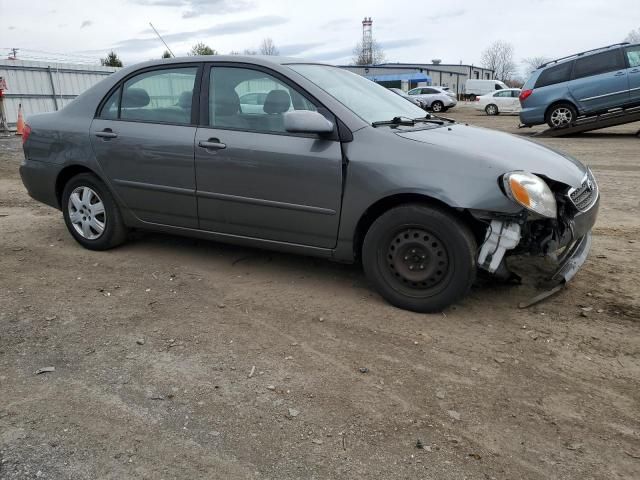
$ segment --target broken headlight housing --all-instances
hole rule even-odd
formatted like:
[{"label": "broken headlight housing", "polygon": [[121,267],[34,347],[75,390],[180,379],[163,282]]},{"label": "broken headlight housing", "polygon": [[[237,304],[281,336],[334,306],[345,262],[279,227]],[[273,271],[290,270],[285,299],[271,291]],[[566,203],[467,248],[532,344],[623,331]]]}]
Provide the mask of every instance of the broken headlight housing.
[{"label": "broken headlight housing", "polygon": [[506,173],[502,178],[505,193],[510,199],[531,211],[543,217],[550,218],[557,218],[557,206],[555,196],[545,181],[541,178],[531,173],[520,171]]}]

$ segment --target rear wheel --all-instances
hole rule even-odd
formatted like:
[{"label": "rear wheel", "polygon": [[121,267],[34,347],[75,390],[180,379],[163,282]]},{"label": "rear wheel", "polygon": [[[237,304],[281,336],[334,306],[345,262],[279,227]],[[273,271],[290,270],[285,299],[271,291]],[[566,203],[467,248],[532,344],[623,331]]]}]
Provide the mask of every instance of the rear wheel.
[{"label": "rear wheel", "polygon": [[437,112],[442,112],[444,108],[444,105],[442,101],[436,100],[431,105],[431,107],[432,111]]},{"label": "rear wheel", "polygon": [[74,239],[84,247],[93,250],[106,250],[119,245],[125,241],[127,233],[118,207],[113,197],[104,183],[94,175],[89,173],[82,173],[71,178],[65,186],[61,200],[61,206],[66,225]]},{"label": "rear wheel", "polygon": [[475,102],[474,101],[476,100],[476,96],[475,94],[471,94],[470,96],[469,94],[469,101]]},{"label": "rear wheel", "polygon": [[568,103],[561,103],[551,107],[547,113],[546,121],[549,126],[550,127],[555,129],[568,127],[574,122],[577,117],[577,112],[574,106]]},{"label": "rear wheel", "polygon": [[494,104],[489,104],[491,105],[487,105],[485,109],[486,114],[490,116],[497,115],[498,115],[499,111],[497,106]]},{"label": "rear wheel", "polygon": [[368,279],[388,302],[400,308],[418,312],[434,312],[439,311],[466,295],[476,276],[475,241],[469,229],[458,219],[444,210],[417,204],[410,204],[394,208],[381,215],[372,225],[365,237],[362,254],[364,271]]}]

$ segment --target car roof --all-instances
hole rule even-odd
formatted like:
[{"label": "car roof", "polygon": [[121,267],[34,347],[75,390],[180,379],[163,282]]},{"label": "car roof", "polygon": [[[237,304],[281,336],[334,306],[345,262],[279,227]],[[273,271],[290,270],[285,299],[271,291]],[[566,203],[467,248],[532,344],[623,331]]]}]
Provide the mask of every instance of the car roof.
[{"label": "car roof", "polygon": [[325,63],[310,61],[292,57],[261,55],[198,55],[194,56],[187,56],[156,60],[152,60],[134,65],[137,69],[145,66],[164,65],[199,62],[218,62],[241,63],[248,63],[266,66],[296,64],[308,64],[329,65]]},{"label": "car roof", "polygon": [[614,49],[619,48],[626,48],[630,47],[639,46],[640,43],[636,43],[622,42],[593,49],[573,54],[553,60],[547,62],[537,67],[536,70],[542,70],[549,67],[566,63],[573,61],[581,57],[594,55],[605,51]]}]

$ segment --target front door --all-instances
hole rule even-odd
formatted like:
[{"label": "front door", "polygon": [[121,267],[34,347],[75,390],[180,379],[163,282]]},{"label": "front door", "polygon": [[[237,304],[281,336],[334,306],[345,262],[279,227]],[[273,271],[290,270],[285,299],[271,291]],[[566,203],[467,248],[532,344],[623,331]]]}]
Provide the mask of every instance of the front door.
[{"label": "front door", "polygon": [[588,113],[621,106],[628,102],[629,96],[629,85],[625,62],[624,62],[621,48],[617,48],[580,58],[575,61],[572,77],[569,87],[570,92],[579,104],[583,112]]},{"label": "front door", "polygon": [[636,104],[640,103],[640,45],[628,47],[625,50],[629,69],[627,71],[629,84],[630,102]]},{"label": "front door", "polygon": [[193,94],[200,66],[192,65],[149,70],[127,79],[110,97],[104,104],[98,117],[92,121],[90,135],[95,154],[112,187],[128,208],[140,219],[151,223],[192,228],[198,227],[195,191],[194,143],[196,128],[192,113]]},{"label": "front door", "polygon": [[202,116],[205,126],[198,129],[195,142],[198,209],[201,229],[215,232],[331,249],[336,243],[340,215],[342,180],[342,158],[340,141],[316,135],[287,133],[283,125],[283,113],[292,110],[318,110],[323,112],[322,108],[278,76],[264,70],[245,67],[213,66],[202,81]]}]

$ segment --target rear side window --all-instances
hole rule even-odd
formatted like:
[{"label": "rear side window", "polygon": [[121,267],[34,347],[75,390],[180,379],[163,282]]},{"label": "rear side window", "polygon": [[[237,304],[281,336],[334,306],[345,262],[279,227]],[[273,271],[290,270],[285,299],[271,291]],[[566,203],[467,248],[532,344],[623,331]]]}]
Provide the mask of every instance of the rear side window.
[{"label": "rear side window", "polygon": [[126,81],[123,85],[120,112],[120,119],[127,120],[180,124],[191,124],[191,118],[193,91],[198,67],[187,67],[149,71],[135,76]]},{"label": "rear side window", "polygon": [[577,79],[600,74],[623,69],[625,68],[622,53],[620,49],[615,49],[581,58],[576,60],[572,78]]},{"label": "rear side window", "polygon": [[629,65],[629,68],[640,67],[640,45],[637,46],[629,47],[625,50]]},{"label": "rear side window", "polygon": [[501,91],[499,92],[494,94],[494,97],[511,97],[511,91]]},{"label": "rear side window", "polygon": [[573,62],[568,62],[548,68],[541,73],[536,82],[534,88],[540,88],[546,86],[565,82],[570,80],[571,73]]},{"label": "rear side window", "polygon": [[103,119],[114,120],[118,118],[118,109],[119,105],[121,88],[119,88],[113,92],[104,104],[100,113],[99,117]]}]

